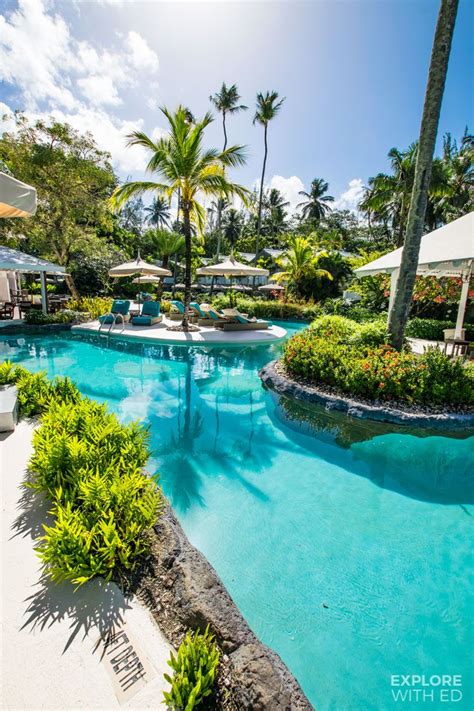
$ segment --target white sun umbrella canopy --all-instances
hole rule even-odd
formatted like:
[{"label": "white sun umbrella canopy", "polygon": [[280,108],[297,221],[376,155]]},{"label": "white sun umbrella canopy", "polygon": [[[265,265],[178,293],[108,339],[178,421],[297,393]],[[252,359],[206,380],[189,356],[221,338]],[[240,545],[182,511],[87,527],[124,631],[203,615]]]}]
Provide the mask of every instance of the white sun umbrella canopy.
[{"label": "white sun umbrella canopy", "polygon": [[260,268],[237,262],[234,258],[231,257],[218,264],[205,266],[197,269],[196,274],[198,276],[221,276],[230,278],[242,276],[268,276],[270,272],[266,269]]},{"label": "white sun umbrella canopy", "polygon": [[152,275],[158,277],[167,276],[171,276],[171,271],[153,264],[148,263],[141,259],[139,254],[136,260],[119,265],[109,270],[109,276],[118,278],[137,275],[142,276],[150,276]]},{"label": "white sun umbrella canopy", "polygon": [[[422,237],[416,274],[424,276],[447,277],[460,277],[462,281],[462,286],[455,333],[456,337],[460,337],[468,296],[474,258],[474,211]],[[389,310],[392,306],[400,267],[403,248],[399,248],[355,270],[355,274],[360,277],[384,273],[391,274],[391,285]]]},{"label": "white sun umbrella canopy", "polygon": [[161,278],[157,276],[151,275],[143,275],[132,280],[132,283],[137,284],[151,283],[152,284],[158,284],[161,282]]},{"label": "white sun umbrella canopy", "polygon": [[259,291],[282,291],[286,288],[285,287],[279,284],[266,284],[259,287],[258,286]]},{"label": "white sun umbrella canopy", "polygon": [[37,196],[35,188],[24,183],[3,172],[0,172],[0,218],[28,217],[35,214],[37,203]]}]

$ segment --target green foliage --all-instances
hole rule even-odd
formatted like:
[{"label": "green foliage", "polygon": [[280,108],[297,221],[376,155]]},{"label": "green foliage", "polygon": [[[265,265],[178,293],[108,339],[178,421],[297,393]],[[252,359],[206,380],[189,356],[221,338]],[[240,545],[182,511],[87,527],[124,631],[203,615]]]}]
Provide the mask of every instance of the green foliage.
[{"label": "green foliage", "polygon": [[58,311],[59,312],[44,314],[42,311],[31,309],[25,313],[25,320],[28,325],[46,325],[51,324],[72,323],[84,320],[83,319],[83,314],[70,309]]},{"label": "green foliage", "polygon": [[284,363],[290,373],[307,378],[316,384],[330,385],[345,393],[375,400],[393,400],[416,404],[439,405],[461,405],[474,403],[474,368],[470,365],[465,365],[459,360],[449,358],[436,348],[418,356],[406,351],[399,353],[386,345],[387,336],[384,321],[360,324],[338,316],[325,316],[315,321],[309,329],[292,337],[285,345]]},{"label": "green foliage", "polygon": [[133,569],[138,557],[147,549],[146,532],[154,523],[159,509],[159,493],[155,483],[142,471],[149,456],[148,431],[135,423],[124,426],[107,410],[107,406],[82,397],[77,388],[68,378],[47,379],[44,373],[33,374],[22,367],[7,362],[0,364],[0,385],[16,384],[21,414],[25,416],[42,415],[40,427],[35,431],[33,439],[34,452],[28,465],[32,475],[31,488],[45,492],[53,501],[54,524],[46,527],[37,549],[47,571],[53,580],[71,580],[76,584],[82,584],[97,574],[109,579],[123,569]]},{"label": "green foliage", "polygon": [[[309,303],[287,302],[279,300],[272,300],[256,299],[237,297],[236,304],[238,309],[243,313],[260,318],[291,320],[305,320],[309,321],[322,314],[322,310],[320,304]],[[222,296],[224,297],[216,296],[211,299],[212,305],[216,308],[226,308],[230,307],[229,295]]]},{"label": "green foliage", "polygon": [[84,312],[90,314],[92,320],[96,320],[99,316],[110,312],[112,306],[113,300],[112,298],[98,297],[79,297],[81,298],[71,300],[69,303],[70,308],[78,312]]},{"label": "green foliage", "polygon": [[[408,322],[405,334],[408,337],[418,338],[436,341],[442,341],[444,338],[443,329],[453,329],[455,325],[454,321],[444,321],[435,319],[415,318],[411,318]],[[474,326],[470,324],[465,324],[466,336],[469,340],[474,340]]]},{"label": "green foliage", "polygon": [[220,653],[208,626],[203,635],[199,630],[192,634],[189,630],[180,646],[176,657],[172,652],[168,664],[173,670],[173,678],[166,674],[165,678],[171,685],[171,690],[164,693],[164,700],[169,708],[185,711],[191,711],[203,702],[202,701],[212,693],[220,657]]}]

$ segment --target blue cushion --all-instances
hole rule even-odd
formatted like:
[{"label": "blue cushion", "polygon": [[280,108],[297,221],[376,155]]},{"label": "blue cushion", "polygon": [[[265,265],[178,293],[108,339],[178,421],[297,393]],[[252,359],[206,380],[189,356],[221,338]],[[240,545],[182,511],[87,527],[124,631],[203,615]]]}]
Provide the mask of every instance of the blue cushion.
[{"label": "blue cushion", "polygon": [[179,312],[184,314],[185,310],[184,304],[180,301],[176,300],[172,300],[171,303]]},{"label": "blue cushion", "polygon": [[160,310],[161,306],[160,302],[152,301],[148,301],[143,304],[141,316],[145,316],[156,317],[160,315]]},{"label": "blue cushion", "polygon": [[149,316],[134,316],[132,320],[132,324],[134,325],[151,326],[153,318]]},{"label": "blue cushion", "polygon": [[110,324],[114,322],[115,319],[114,318],[112,315],[108,314],[109,315],[103,315],[99,317],[100,324],[101,323],[106,324]]},{"label": "blue cushion", "polygon": [[198,302],[190,302],[189,306],[193,309],[199,314],[201,318],[206,318],[208,317],[206,313],[202,310]]},{"label": "blue cushion", "polygon": [[130,304],[130,300],[114,300],[113,304],[111,309],[112,313],[117,314],[127,315],[129,312]]}]

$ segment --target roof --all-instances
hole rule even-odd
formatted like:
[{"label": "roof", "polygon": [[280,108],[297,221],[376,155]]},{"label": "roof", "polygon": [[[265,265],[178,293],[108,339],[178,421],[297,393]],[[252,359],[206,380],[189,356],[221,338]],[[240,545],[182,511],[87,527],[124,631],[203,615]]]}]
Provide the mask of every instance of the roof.
[{"label": "roof", "polygon": [[0,172],[0,218],[25,217],[32,215],[36,212],[36,189],[22,182],[3,172]]},{"label": "roof", "polygon": [[267,255],[273,258],[278,258],[284,254],[286,250],[266,248],[262,250],[262,253]]},{"label": "roof", "polygon": [[[468,270],[471,262],[474,258],[474,211],[422,237],[418,262],[417,273],[421,275],[448,276],[459,276]],[[390,273],[399,268],[403,248],[399,248],[355,270],[356,275],[360,277],[382,273]]]},{"label": "roof", "polygon": [[65,273],[65,268],[34,256],[0,245],[0,271],[13,271],[32,272]]}]

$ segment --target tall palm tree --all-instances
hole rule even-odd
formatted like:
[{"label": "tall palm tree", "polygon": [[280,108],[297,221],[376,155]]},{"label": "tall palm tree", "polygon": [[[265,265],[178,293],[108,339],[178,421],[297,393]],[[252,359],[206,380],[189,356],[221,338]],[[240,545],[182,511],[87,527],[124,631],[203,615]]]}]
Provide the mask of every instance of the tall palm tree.
[{"label": "tall palm tree", "polygon": [[169,202],[164,198],[160,196],[155,196],[150,205],[143,210],[148,214],[147,222],[157,227],[169,227],[170,213],[170,209]]},{"label": "tall palm tree", "polygon": [[[234,84],[229,87],[223,82],[220,90],[209,97],[211,102],[222,115],[222,122],[224,138],[223,151],[227,149],[227,141],[226,118],[228,114],[231,115],[248,109],[247,105],[239,104],[241,97],[238,92],[237,86]],[[217,217],[218,240],[217,243],[217,259],[219,259],[220,253],[220,247],[222,228],[222,209],[218,204]]]},{"label": "tall palm tree", "polygon": [[272,188],[264,198],[264,206],[268,213],[270,231],[273,238],[275,238],[278,232],[282,232],[286,228],[287,224],[286,221],[287,217],[286,208],[291,204],[283,198],[283,196],[278,189]]},{"label": "tall palm tree", "polygon": [[303,220],[310,219],[317,222],[327,214],[331,209],[328,203],[334,201],[334,197],[326,194],[329,186],[327,182],[320,178],[315,178],[311,184],[310,192],[303,191],[299,191],[299,195],[306,198],[306,200],[298,204],[297,209],[301,208]]},{"label": "tall palm tree", "polygon": [[420,132],[413,188],[399,274],[393,304],[389,314],[388,328],[392,345],[398,350],[402,348],[405,328],[410,309],[418,262],[420,246],[425,219],[433,156],[452,40],[458,5],[458,0],[441,0],[431,57]]},{"label": "tall palm tree", "polygon": [[262,220],[263,191],[268,150],[268,125],[271,120],[275,118],[286,98],[278,100],[279,94],[275,91],[267,91],[266,94],[258,93],[256,100],[256,109],[253,121],[254,124],[259,123],[264,127],[264,155],[260,185],[256,242],[256,256],[259,252],[259,244]]},{"label": "tall palm tree", "polygon": [[185,242],[185,311],[181,327],[185,331],[191,330],[189,322],[189,304],[191,293],[191,250],[192,230],[193,224],[201,233],[205,223],[205,210],[198,200],[199,195],[214,197],[239,195],[244,202],[248,191],[243,187],[228,181],[225,175],[225,168],[241,166],[246,160],[242,146],[232,146],[221,152],[216,149],[203,149],[203,140],[205,129],[214,120],[209,112],[201,120],[189,121],[188,114],[184,106],[179,106],[174,114],[165,108],[161,109],[169,124],[169,131],[167,135],[156,141],[140,131],[136,131],[129,135],[128,146],[139,145],[148,150],[151,155],[146,170],[156,175],[157,180],[127,182],[116,189],[112,197],[112,204],[119,207],[133,196],[151,191],[170,200],[174,194],[180,193],[180,204]]},{"label": "tall palm tree", "polygon": [[234,252],[236,243],[241,234],[242,224],[241,216],[237,209],[231,207],[227,212],[224,221],[224,235],[230,244],[232,255]]},{"label": "tall palm tree", "polygon": [[281,266],[284,266],[284,271],[279,272],[272,275],[271,279],[278,282],[285,282],[295,291],[296,295],[300,295],[300,283],[304,277],[333,279],[332,274],[326,270],[322,269],[318,267],[318,262],[320,258],[328,255],[324,251],[317,254],[309,240],[303,237],[296,237],[292,241],[288,250],[280,261]]}]

